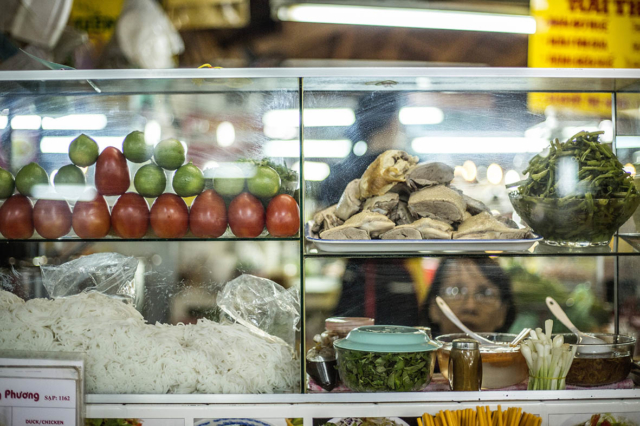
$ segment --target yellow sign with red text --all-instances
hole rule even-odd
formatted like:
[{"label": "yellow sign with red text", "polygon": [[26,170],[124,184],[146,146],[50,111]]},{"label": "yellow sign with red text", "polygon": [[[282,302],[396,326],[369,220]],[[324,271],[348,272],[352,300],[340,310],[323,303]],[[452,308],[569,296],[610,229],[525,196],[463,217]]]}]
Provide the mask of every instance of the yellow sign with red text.
[{"label": "yellow sign with red text", "polygon": [[[536,20],[537,30],[529,39],[529,67],[562,68],[640,68],[640,1],[620,0],[531,0],[531,14]],[[552,105],[559,108],[563,108],[600,115],[609,115],[611,110],[611,99],[609,94],[585,94],[578,97],[570,95],[540,93],[529,95],[529,107],[535,111],[543,111],[546,106]]]}]

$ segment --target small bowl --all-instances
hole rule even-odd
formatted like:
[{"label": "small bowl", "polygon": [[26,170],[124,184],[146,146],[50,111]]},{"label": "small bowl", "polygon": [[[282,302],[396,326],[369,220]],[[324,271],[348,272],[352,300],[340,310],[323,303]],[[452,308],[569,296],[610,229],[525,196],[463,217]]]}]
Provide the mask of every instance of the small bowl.
[{"label": "small bowl", "polygon": [[431,381],[435,364],[435,351],[441,347],[439,343],[429,339],[426,333],[413,327],[373,325],[353,329],[346,338],[334,341],[340,378],[343,384],[353,391],[360,392],[406,392],[423,390]]},{"label": "small bowl", "polygon": [[[590,386],[601,386],[618,382],[627,378],[631,369],[632,359],[636,342],[635,338],[630,336],[602,333],[584,333],[603,340],[607,343],[593,345],[577,344],[577,337],[573,333],[562,334],[565,342],[578,348],[565,382],[570,385],[589,387]],[[590,346],[605,347],[610,350],[606,353],[588,354]],[[585,352],[581,352],[580,348],[584,348]]]},{"label": "small bowl", "polygon": [[[518,347],[512,348],[507,345],[517,336],[515,334],[499,333],[478,333],[479,335],[499,344],[504,344],[504,348],[499,348],[480,345],[480,351],[482,362],[482,383],[481,387],[484,389],[499,389],[514,385],[523,382],[528,376],[528,369],[525,358],[520,352]],[[455,339],[469,337],[463,333],[441,335],[435,339],[444,345],[437,352],[438,363],[440,370],[444,377],[448,380],[448,367],[452,341]]]},{"label": "small bowl", "polygon": [[557,198],[547,198],[527,196],[523,196],[517,190],[509,193],[510,200],[516,212],[532,229],[536,233],[544,238],[543,242],[550,245],[579,247],[598,246],[608,245],[615,231],[630,218],[640,203],[640,197],[636,196],[627,201],[621,198],[601,199],[593,199],[590,203],[587,199],[579,198],[565,200]]}]

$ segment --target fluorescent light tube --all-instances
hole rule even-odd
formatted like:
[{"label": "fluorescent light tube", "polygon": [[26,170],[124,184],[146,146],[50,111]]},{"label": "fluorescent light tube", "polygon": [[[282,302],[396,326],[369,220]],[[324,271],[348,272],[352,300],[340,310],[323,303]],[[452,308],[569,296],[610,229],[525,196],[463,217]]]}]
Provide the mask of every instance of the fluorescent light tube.
[{"label": "fluorescent light tube", "polygon": [[319,4],[308,4],[304,3],[281,7],[278,11],[277,15],[280,20],[287,21],[317,23],[363,25],[416,28],[493,32],[527,34],[534,34],[536,30],[536,22],[533,17],[524,15],[514,15],[453,11],[444,11],[410,8],[397,8]]},{"label": "fluorescent light tube", "polygon": [[105,128],[107,124],[107,117],[103,114],[73,114],[55,118],[51,117],[44,117],[42,120],[42,128],[46,130],[100,130]]},{"label": "fluorescent light tube", "polygon": [[[349,108],[314,108],[314,109],[304,109],[304,125],[307,127],[318,127],[329,126],[333,127],[340,126],[351,126],[355,121],[355,115],[353,110]],[[299,127],[299,109],[284,109],[282,110],[272,110],[265,113],[263,117],[263,125],[271,127]]]},{"label": "fluorescent light tube", "polygon": [[[57,136],[55,137],[52,136],[48,137],[42,137],[40,144],[41,153],[52,153],[67,154],[70,143],[74,140],[76,136]],[[100,151],[109,146],[115,147],[121,149],[125,136],[116,136],[112,137],[92,137],[97,142]]]},{"label": "fluorescent light tube", "polygon": [[41,122],[41,117],[37,115],[17,115],[11,119],[11,129],[32,130],[36,130],[40,128]]},{"label": "fluorescent light tube", "polygon": [[[304,145],[304,155],[308,158],[345,158],[351,151],[352,143],[349,139],[343,140],[305,140]],[[300,156],[299,141],[295,140],[283,141],[285,140],[276,140],[266,142],[264,152],[265,157],[279,157],[294,158]]]},{"label": "fluorescent light tube", "polygon": [[[305,180],[312,181],[323,181],[329,176],[330,172],[330,168],[328,164],[323,162],[304,161],[304,176]],[[300,162],[293,163],[292,169],[299,173],[300,169]]]},{"label": "fluorescent light tube", "polygon": [[441,123],[444,119],[444,113],[440,108],[434,107],[405,107],[400,109],[399,114],[399,119],[402,124],[407,125],[432,125]]},{"label": "fluorescent light tube", "polygon": [[0,115],[0,130],[5,129],[8,123],[8,117],[3,115]]},{"label": "fluorescent light tube", "polygon": [[522,137],[420,137],[413,140],[411,144],[412,148],[416,153],[425,154],[472,154],[495,153],[538,153],[548,146],[549,142],[545,139],[533,139]]}]

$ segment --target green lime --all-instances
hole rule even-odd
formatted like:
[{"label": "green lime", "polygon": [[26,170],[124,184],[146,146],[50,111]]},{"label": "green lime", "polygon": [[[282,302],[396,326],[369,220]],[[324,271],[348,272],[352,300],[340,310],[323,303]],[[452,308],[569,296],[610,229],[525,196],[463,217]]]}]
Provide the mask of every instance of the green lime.
[{"label": "green lime", "polygon": [[148,164],[141,167],[136,173],[134,179],[134,185],[137,192],[144,197],[149,198],[154,198],[160,196],[164,191],[166,187],[166,176],[164,170],[156,164]]},{"label": "green lime", "polygon": [[185,162],[185,152],[182,143],[176,139],[167,139],[157,144],[154,150],[154,158],[159,167],[169,170],[176,170]]},{"label": "green lime", "polygon": [[187,164],[182,166],[175,172],[172,183],[174,191],[181,197],[188,197],[198,195],[203,191],[205,183],[204,175],[201,170],[190,162]]},{"label": "green lime", "polygon": [[69,146],[69,157],[73,164],[80,167],[87,167],[95,163],[99,155],[99,149],[97,143],[91,138],[84,134],[82,134],[74,139]]},{"label": "green lime", "polygon": [[146,143],[145,140],[144,133],[140,131],[134,131],[125,137],[123,144],[123,153],[127,160],[136,163],[142,163],[148,161],[153,154],[153,146]]},{"label": "green lime", "polygon": [[34,190],[36,186],[48,186],[49,180],[47,173],[43,168],[35,163],[33,162],[21,168],[16,175],[15,184],[20,193],[27,196],[34,196]]},{"label": "green lime", "polygon": [[60,168],[54,178],[54,186],[57,187],[61,185],[75,185],[82,186],[86,185],[86,179],[84,174],[81,169],[74,165],[70,164],[64,166]]},{"label": "green lime", "polygon": [[213,176],[213,187],[216,192],[223,196],[235,196],[241,193],[244,189],[245,179],[242,169],[234,164],[224,164],[215,169]]},{"label": "green lime", "polygon": [[15,187],[15,182],[14,178],[12,174],[6,170],[0,167],[0,199],[8,198],[13,194]]},{"label": "green lime", "polygon": [[257,197],[264,198],[270,198],[277,194],[280,188],[281,181],[278,173],[272,168],[268,166],[260,166],[255,169],[255,174],[247,180],[247,185],[249,192]]}]

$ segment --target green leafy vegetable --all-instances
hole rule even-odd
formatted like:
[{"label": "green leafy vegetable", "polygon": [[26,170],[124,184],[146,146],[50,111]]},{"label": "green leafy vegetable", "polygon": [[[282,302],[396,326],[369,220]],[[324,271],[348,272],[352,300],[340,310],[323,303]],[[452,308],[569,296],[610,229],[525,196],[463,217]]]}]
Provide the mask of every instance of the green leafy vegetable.
[{"label": "green leafy vegetable", "polygon": [[598,142],[598,136],[604,132],[580,132],[562,143],[557,140],[551,141],[549,148],[532,158],[524,173],[530,174],[527,179],[508,186],[518,186],[517,191],[511,193],[510,198],[515,209],[533,230],[548,240],[559,242],[583,242],[604,243],[608,242],[615,230],[628,219],[640,203],[640,196],[630,175],[625,170],[609,146]]},{"label": "green leafy vegetable", "polygon": [[341,379],[351,390],[362,392],[384,392],[395,391],[399,392],[416,391],[427,386],[431,378],[432,352],[396,353],[378,353],[338,349],[338,367]]}]

